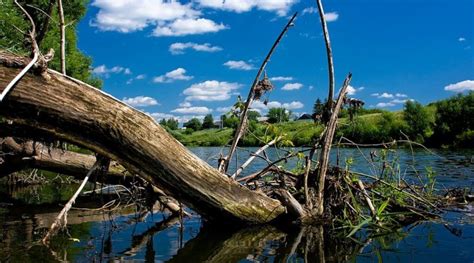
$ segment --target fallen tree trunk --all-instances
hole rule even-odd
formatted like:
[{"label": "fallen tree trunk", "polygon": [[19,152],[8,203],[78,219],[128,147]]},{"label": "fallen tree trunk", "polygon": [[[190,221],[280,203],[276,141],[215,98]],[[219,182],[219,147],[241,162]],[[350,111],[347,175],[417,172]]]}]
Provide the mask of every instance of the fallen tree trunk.
[{"label": "fallen tree trunk", "polygon": [[[77,179],[84,179],[84,177],[93,166],[96,158],[92,155],[77,153],[56,148],[49,148],[39,142],[27,141],[20,144],[10,137],[0,139],[0,152],[6,153],[0,160],[0,178],[21,170],[32,168],[45,170],[55,172],[72,176]],[[136,178],[132,175],[122,166],[115,162],[111,162],[105,176],[100,176],[100,178],[95,178],[97,182],[116,185],[118,184],[128,186],[136,182]],[[162,190],[154,186],[153,191],[156,198],[172,213],[183,213],[188,215],[173,198],[166,196]],[[17,125],[0,125],[0,128],[13,127]]]},{"label": "fallen tree trunk", "polygon": [[[153,118],[128,106],[107,94],[84,83],[64,76],[49,69],[47,79],[31,73],[26,74],[0,105],[0,114],[19,123],[35,127],[63,140],[71,142],[118,161],[128,170],[133,172],[155,185],[161,188],[208,219],[214,220],[221,219],[252,224],[269,222],[285,211],[279,201],[249,190],[216,170],[190,152],[157,124]],[[8,82],[15,77],[21,67],[28,63],[28,59],[0,52],[0,91],[2,91]]]}]

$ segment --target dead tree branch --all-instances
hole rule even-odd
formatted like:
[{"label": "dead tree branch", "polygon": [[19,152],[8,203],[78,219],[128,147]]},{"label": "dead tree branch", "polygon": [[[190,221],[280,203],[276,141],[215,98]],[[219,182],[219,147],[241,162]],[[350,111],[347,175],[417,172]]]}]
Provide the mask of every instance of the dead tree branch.
[{"label": "dead tree branch", "polygon": [[333,108],[333,100],[335,85],[335,79],[333,59],[332,51],[329,34],[326,20],[322,3],[322,0],[316,0],[318,5],[319,15],[323,31],[326,47],[327,56],[328,64],[329,86],[328,95],[327,107],[327,111],[332,112]]},{"label": "dead tree branch", "polygon": [[352,76],[350,72],[344,82],[343,87],[342,87],[335,107],[327,126],[327,129],[325,134],[319,162],[318,184],[317,195],[317,214],[322,215],[324,211],[324,190],[326,174],[328,169],[329,161],[329,156],[330,152],[335,131],[337,124],[338,115],[343,102],[344,96],[345,98],[347,88],[350,83]]},{"label": "dead tree branch", "polygon": [[43,244],[48,244],[50,239],[57,231],[61,226],[67,226],[67,213],[71,208],[77,198],[88,181],[93,172],[102,167],[104,162],[106,158],[102,158],[98,156],[96,161],[85,177],[83,181],[77,190],[58,215],[45,236],[42,240]]},{"label": "dead tree branch", "polygon": [[229,164],[234,154],[240,139],[243,135],[247,125],[247,116],[251,105],[255,98],[255,89],[263,72],[273,53],[283,37],[292,25],[298,13],[295,13],[288,22],[280,34],[277,38],[263,62],[259,69],[251,87],[243,110],[240,117],[240,122],[235,133],[230,150],[228,155],[220,165],[218,170],[222,172],[227,172]]},{"label": "dead tree branch", "polygon": [[64,14],[63,9],[62,0],[58,0],[58,12],[59,16],[60,36],[60,48],[61,46],[60,53],[61,69],[61,73],[66,76],[66,61],[65,42],[65,29]]}]

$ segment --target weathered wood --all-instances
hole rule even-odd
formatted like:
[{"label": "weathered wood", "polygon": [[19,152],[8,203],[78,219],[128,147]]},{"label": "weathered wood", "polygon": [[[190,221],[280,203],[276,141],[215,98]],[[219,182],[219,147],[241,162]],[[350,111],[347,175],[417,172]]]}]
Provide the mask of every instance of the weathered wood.
[{"label": "weathered wood", "polygon": [[327,125],[326,132],[324,138],[319,161],[320,166],[317,181],[318,179],[317,192],[317,200],[316,215],[322,215],[324,211],[324,194],[326,173],[328,169],[329,161],[329,156],[337,124],[338,116],[340,110],[342,106],[343,100],[347,92],[347,87],[349,86],[352,76],[350,72],[345,80],[340,92],[333,112]]},{"label": "weathered wood", "polygon": [[[154,119],[148,115],[130,107],[109,95],[84,83],[62,75],[52,70],[48,70],[48,79],[29,73],[25,75],[15,88],[0,105],[0,114],[17,122],[32,126],[49,133],[62,140],[76,144],[120,162],[124,167],[164,190],[208,219],[222,219],[253,224],[269,222],[285,211],[279,201],[258,193],[253,192],[222,174],[194,155],[156,123]],[[1,52],[0,57],[0,90],[4,89],[6,83],[16,75],[18,69],[11,66],[27,64],[28,60]]]}]

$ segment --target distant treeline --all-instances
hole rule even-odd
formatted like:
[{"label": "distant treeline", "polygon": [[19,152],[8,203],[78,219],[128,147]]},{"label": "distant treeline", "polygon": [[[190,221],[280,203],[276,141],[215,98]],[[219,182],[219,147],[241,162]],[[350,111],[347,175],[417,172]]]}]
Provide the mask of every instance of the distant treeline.
[{"label": "distant treeline", "polygon": [[[407,138],[430,147],[447,147],[474,148],[474,91],[466,94],[459,94],[450,98],[431,103],[425,106],[410,100],[405,103],[402,111],[392,112],[379,109],[346,109],[341,112],[340,123],[337,132],[337,138],[343,136],[355,142],[367,144],[386,142]],[[269,119],[264,123],[257,121],[259,114],[253,114],[249,122],[248,132],[241,142],[241,146],[257,146],[262,145],[277,134],[285,134],[285,144],[297,146],[311,146],[323,130],[322,125],[312,120],[289,121],[288,114],[279,110],[275,110],[268,115]],[[238,118],[234,116],[222,118],[223,124],[218,129],[209,115],[202,124],[199,120],[193,120],[187,123],[188,130],[176,130],[177,123],[173,122],[173,129],[168,128],[171,133],[184,144],[190,146],[220,146],[228,144],[232,138],[233,133],[238,122]],[[316,101],[313,116],[321,109],[317,104],[322,102]],[[167,121],[162,121],[163,125]]]}]

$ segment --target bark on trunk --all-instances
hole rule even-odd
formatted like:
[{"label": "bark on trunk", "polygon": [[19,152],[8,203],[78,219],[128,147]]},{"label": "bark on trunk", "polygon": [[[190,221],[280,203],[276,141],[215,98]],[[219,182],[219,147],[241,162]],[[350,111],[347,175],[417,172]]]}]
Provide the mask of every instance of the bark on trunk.
[{"label": "bark on trunk", "polygon": [[[56,137],[90,149],[117,161],[133,172],[164,190],[208,219],[221,219],[252,224],[269,222],[285,211],[279,201],[250,190],[223,175],[193,154],[158,125],[153,118],[128,106],[109,95],[86,84],[61,75],[57,72],[49,70],[49,80],[30,73],[25,75],[0,105],[0,114],[17,122],[36,127]],[[0,53],[0,92],[18,72],[18,68],[27,64],[28,59],[22,58],[4,53]]]}]

